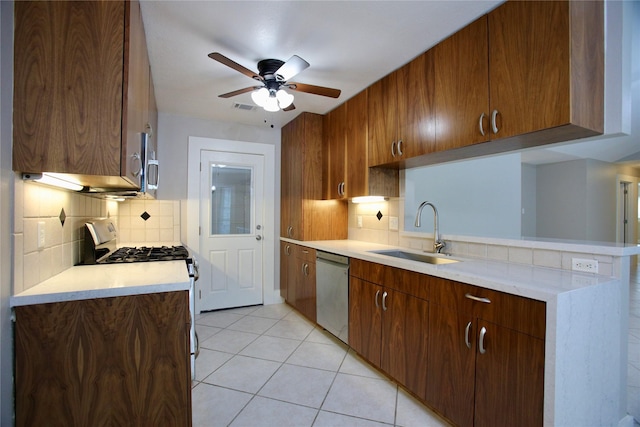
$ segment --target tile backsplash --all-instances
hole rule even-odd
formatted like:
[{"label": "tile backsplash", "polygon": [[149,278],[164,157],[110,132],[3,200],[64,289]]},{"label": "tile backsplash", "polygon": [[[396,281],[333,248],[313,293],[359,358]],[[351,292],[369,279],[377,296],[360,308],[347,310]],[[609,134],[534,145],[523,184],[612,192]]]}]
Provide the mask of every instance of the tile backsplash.
[{"label": "tile backsplash", "polygon": [[[94,198],[81,194],[15,179],[14,232],[14,293],[19,293],[71,267],[80,261],[80,250],[83,237],[82,228],[87,219],[98,217],[118,217],[118,202]],[[39,237],[39,231],[45,235]]]},{"label": "tile backsplash", "polygon": [[[14,294],[19,293],[79,263],[84,236],[83,227],[89,218],[105,217],[113,218],[118,228],[118,244],[138,246],[180,242],[180,201],[130,200],[119,203],[29,182],[16,178],[15,183],[14,228],[13,238],[14,242]],[[39,242],[39,233],[44,232],[44,242]]]},{"label": "tile backsplash", "polygon": [[119,234],[118,243],[123,244],[132,244],[137,247],[143,244],[156,244],[162,242],[180,243],[180,201],[150,200],[129,200],[120,204],[118,220]]}]

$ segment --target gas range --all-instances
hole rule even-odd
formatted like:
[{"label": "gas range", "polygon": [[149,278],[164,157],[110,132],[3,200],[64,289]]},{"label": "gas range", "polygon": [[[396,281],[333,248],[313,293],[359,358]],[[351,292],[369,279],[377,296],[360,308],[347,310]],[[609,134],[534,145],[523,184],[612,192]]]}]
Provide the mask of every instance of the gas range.
[{"label": "gas range", "polygon": [[186,260],[190,258],[189,251],[183,246],[169,246],[151,247],[144,246],[140,247],[122,247],[117,249],[98,259],[95,263],[102,264],[126,263],[135,262],[165,261],[180,260]]}]

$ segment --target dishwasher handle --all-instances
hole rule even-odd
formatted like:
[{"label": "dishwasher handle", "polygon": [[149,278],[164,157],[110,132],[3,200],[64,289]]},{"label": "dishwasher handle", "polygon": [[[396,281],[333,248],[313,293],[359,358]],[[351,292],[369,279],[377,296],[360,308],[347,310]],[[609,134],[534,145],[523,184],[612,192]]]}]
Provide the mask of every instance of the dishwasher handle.
[{"label": "dishwasher handle", "polygon": [[326,261],[342,266],[349,266],[349,259],[348,257],[328,252],[316,251],[316,261]]}]

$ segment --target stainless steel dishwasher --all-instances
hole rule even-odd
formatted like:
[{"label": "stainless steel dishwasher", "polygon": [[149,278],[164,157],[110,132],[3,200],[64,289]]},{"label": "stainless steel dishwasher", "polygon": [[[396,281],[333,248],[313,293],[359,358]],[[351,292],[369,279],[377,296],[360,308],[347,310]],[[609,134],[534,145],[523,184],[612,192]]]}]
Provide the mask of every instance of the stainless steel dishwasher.
[{"label": "stainless steel dishwasher", "polygon": [[317,323],[341,340],[348,344],[348,313],[349,309],[348,305],[349,293],[349,258],[345,256],[320,251],[316,251],[316,295]]}]

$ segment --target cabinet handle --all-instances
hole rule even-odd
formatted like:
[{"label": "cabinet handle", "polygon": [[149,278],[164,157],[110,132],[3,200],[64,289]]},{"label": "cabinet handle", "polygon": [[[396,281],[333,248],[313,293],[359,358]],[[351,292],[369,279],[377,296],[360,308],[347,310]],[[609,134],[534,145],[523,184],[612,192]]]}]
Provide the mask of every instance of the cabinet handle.
[{"label": "cabinet handle", "polygon": [[498,110],[493,110],[491,118],[491,122],[492,130],[494,134],[497,134],[499,130],[497,127],[496,120],[498,114]]},{"label": "cabinet handle", "polygon": [[486,350],[484,346],[484,339],[487,331],[485,327],[482,327],[480,331],[479,338],[479,344],[478,342],[479,350],[480,354],[485,354],[486,352]]},{"label": "cabinet handle", "polygon": [[345,194],[345,184],[346,183],[342,182],[342,194],[340,195],[344,196]]},{"label": "cabinet handle", "polygon": [[[141,174],[143,165],[142,163],[142,159],[140,153],[135,153],[131,155],[130,165],[131,167],[131,173],[133,177],[137,177]],[[136,163],[138,163],[138,167],[137,170],[133,170]]]},{"label": "cabinet handle", "polygon": [[387,311],[386,300],[388,294],[385,290],[385,292],[383,292],[382,303],[382,307],[384,311]]},{"label": "cabinet handle", "polygon": [[306,262],[302,267],[302,273],[306,276],[310,275],[309,274],[309,266]]},{"label": "cabinet handle", "polygon": [[402,148],[403,141],[401,140],[400,139],[397,143],[397,150],[398,156],[402,156],[403,154]]},{"label": "cabinet handle", "polygon": [[293,237],[292,233],[293,235],[293,227],[291,226],[290,225],[287,229],[287,233],[288,237],[292,238]]},{"label": "cabinet handle", "polygon": [[[147,177],[148,179],[147,186],[149,190],[157,190],[159,185],[159,164],[158,160],[149,160],[148,163],[149,168],[148,172],[149,172]],[[155,166],[155,182],[151,184],[151,179],[148,178],[153,175],[150,173],[151,169],[151,166]]]},{"label": "cabinet handle", "polygon": [[486,113],[482,112],[480,117],[479,120],[479,130],[482,136],[485,136],[485,133],[483,127],[483,120],[485,116],[485,114]]},{"label": "cabinet handle", "polygon": [[380,293],[380,289],[379,291],[378,289],[375,295],[375,304],[376,308],[377,308],[381,307],[379,305],[378,298]]},{"label": "cabinet handle", "polygon": [[487,298],[474,296],[468,293],[466,293],[465,296],[466,298],[479,302],[489,304],[491,303],[491,300]]},{"label": "cabinet handle", "polygon": [[392,157],[396,157],[395,146],[396,148],[396,143],[394,140],[391,145],[391,153]]},{"label": "cabinet handle", "polygon": [[468,348],[471,349],[471,343],[469,338],[470,334],[470,331],[472,326],[472,322],[468,322],[468,323],[465,329],[465,343]]},{"label": "cabinet handle", "polygon": [[290,249],[291,249],[290,245],[287,245],[285,248],[285,254],[288,256],[290,256]]}]

